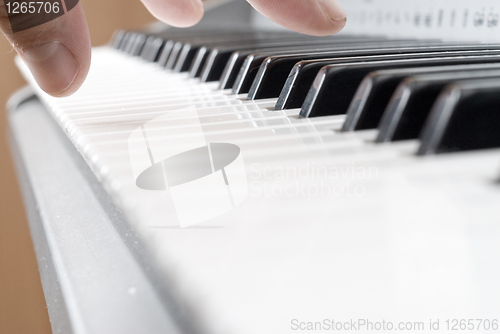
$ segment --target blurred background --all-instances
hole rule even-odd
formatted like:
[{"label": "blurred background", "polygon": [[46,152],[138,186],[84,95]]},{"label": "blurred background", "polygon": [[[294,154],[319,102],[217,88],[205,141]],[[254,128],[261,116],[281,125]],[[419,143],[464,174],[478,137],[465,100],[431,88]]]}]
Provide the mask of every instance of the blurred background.
[{"label": "blurred background", "polygon": [[[40,334],[51,333],[51,330],[34,252],[32,245],[21,196],[9,151],[5,107],[8,97],[17,89],[26,84],[14,64],[15,52],[2,34],[0,38],[0,217],[0,334],[14,334],[35,333]],[[89,25],[93,46],[106,44],[110,39],[114,30],[120,28],[137,28],[155,20],[147,11],[139,0],[81,0]]]}]

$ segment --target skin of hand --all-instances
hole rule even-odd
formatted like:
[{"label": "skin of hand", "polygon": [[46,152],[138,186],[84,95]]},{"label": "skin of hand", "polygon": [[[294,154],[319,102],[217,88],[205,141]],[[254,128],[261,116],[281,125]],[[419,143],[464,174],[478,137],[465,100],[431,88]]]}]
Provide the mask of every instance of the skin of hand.
[{"label": "skin of hand", "polygon": [[[0,28],[11,44],[28,66],[40,88],[50,95],[57,97],[66,97],[76,92],[83,83],[89,71],[91,56],[91,45],[89,32],[84,12],[80,3],[70,11],[54,20],[24,31],[13,33],[11,29],[5,4],[0,0]],[[302,33],[319,36],[331,35],[340,31],[346,23],[346,12],[336,0],[247,0],[251,5],[263,15],[286,28]],[[157,19],[176,27],[189,27],[200,21],[204,12],[202,0],[140,0]]]}]

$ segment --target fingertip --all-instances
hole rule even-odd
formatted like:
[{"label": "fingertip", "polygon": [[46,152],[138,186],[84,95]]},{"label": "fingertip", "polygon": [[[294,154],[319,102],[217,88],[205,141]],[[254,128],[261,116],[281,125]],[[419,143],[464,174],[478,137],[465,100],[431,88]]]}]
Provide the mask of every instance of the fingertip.
[{"label": "fingertip", "polygon": [[334,19],[330,18],[330,22],[326,24],[320,29],[316,32],[313,32],[312,35],[321,36],[328,36],[336,34],[343,30],[347,22],[347,17],[342,17],[344,18],[340,18]]},{"label": "fingertip", "polygon": [[347,13],[337,0],[318,0],[319,3],[323,11],[330,19],[330,24],[325,27],[324,35],[329,35],[337,33],[341,31],[345,27],[347,20]]},{"label": "fingertip", "polygon": [[141,0],[150,12],[158,19],[170,25],[181,28],[195,25],[202,19],[204,12],[203,4],[201,0]]},{"label": "fingertip", "polygon": [[262,14],[277,23],[287,28],[301,33],[318,36],[325,36],[334,34],[343,29],[346,23],[347,13],[337,0],[312,0],[308,1],[300,0],[248,0],[249,3]]}]

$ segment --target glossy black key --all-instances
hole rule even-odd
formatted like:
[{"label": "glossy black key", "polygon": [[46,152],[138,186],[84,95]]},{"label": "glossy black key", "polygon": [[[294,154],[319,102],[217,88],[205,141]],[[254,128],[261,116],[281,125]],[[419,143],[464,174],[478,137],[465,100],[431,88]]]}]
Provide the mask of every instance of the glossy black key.
[{"label": "glossy black key", "polygon": [[[179,70],[185,68],[185,71],[189,70],[190,66],[190,62],[194,59],[197,52],[202,46],[226,45],[256,42],[260,40],[274,40],[280,38],[287,38],[291,39],[298,38],[300,35],[290,32],[267,32],[261,31],[251,32],[228,32],[223,32],[225,33],[200,36],[196,35],[176,41],[166,65],[166,69],[174,69],[177,67]],[[189,63],[185,64],[186,60]]]},{"label": "glossy black key", "polygon": [[442,73],[443,77],[451,72],[469,71],[468,72],[484,69],[496,69],[500,68],[500,64],[491,64],[465,65],[415,68],[407,68],[392,70],[379,71],[373,72],[366,76],[360,85],[349,107],[342,131],[351,131],[371,129],[376,128],[390,101],[399,84],[404,80],[411,76],[437,73]]},{"label": "glossy black key", "polygon": [[152,36],[147,36],[145,41],[144,46],[139,56],[141,59],[145,59],[148,57],[151,46],[153,42],[156,37]]},{"label": "glossy black key", "polygon": [[173,69],[174,66],[180,54],[183,47],[184,47],[185,43],[180,41],[176,41],[178,42],[175,42],[170,52],[170,54],[165,66],[166,69]]},{"label": "glossy black key", "polygon": [[[191,31],[180,29],[174,29],[165,32],[155,33],[142,33],[145,35],[146,39],[140,53],[141,58],[150,61],[154,61],[158,59],[159,53],[163,47],[164,41],[170,40],[191,38],[196,35],[203,35],[203,33],[196,31]],[[214,35],[221,34],[217,31],[211,31]],[[121,35],[126,35],[128,32],[122,32]],[[132,34],[135,32],[129,32]],[[120,32],[116,33],[119,34]]]},{"label": "glossy black key", "polygon": [[[427,53],[418,54],[391,56],[385,56],[386,60],[378,56],[372,57],[372,61],[366,58],[360,57],[359,61],[349,60],[339,60],[338,64],[325,66],[320,71],[316,77],[310,89],[302,107],[301,114],[302,117],[315,117],[333,115],[345,114],[362,80],[371,72],[387,69],[410,68],[428,66],[444,66],[464,64],[491,63],[500,61],[500,51],[467,51],[465,52],[449,52],[426,54]],[[380,58],[376,61],[374,58]]]},{"label": "glossy black key", "polygon": [[147,61],[152,62],[156,62],[158,59],[165,45],[165,41],[162,38],[158,37],[150,37],[152,38],[152,42],[151,43],[148,47],[147,53],[145,54],[143,58]]},{"label": "glossy black key", "polygon": [[[219,81],[232,54],[236,52],[246,52],[249,54],[259,52],[272,52],[291,51],[304,48],[318,47],[335,42],[339,42],[338,38],[329,37],[317,38],[312,38],[309,36],[301,36],[292,38],[267,40],[261,40],[250,43],[221,48],[215,47],[204,51],[209,53],[203,66],[200,76],[202,82]],[[198,58],[202,56],[201,52],[197,56]],[[196,71],[193,67],[192,72]]]},{"label": "glossy black key", "polygon": [[468,81],[455,83],[448,85],[439,97],[423,130],[421,139],[422,143],[417,154],[422,155],[496,148],[500,148],[500,79],[489,79],[487,80]]},{"label": "glossy black key", "polygon": [[141,53],[145,45],[147,39],[147,35],[143,34],[138,34],[130,51],[130,55],[133,56],[139,56]]},{"label": "glossy black key", "polygon": [[[164,43],[163,39],[156,36],[147,36],[145,43],[140,55],[138,56],[143,59],[147,61],[150,61],[154,53],[154,59],[157,56],[159,49],[163,44]],[[158,47],[158,43],[159,41],[159,45]]]},{"label": "glossy black key", "polygon": [[[203,64],[203,68],[200,72],[200,78],[202,82],[220,81],[228,72],[229,78],[224,80],[224,86],[228,86],[228,88],[232,88],[245,61],[248,56],[257,53],[275,54],[296,52],[302,49],[310,50],[311,47],[321,48],[325,43],[313,44],[314,45],[308,44],[307,46],[301,45],[296,45],[293,42],[291,45],[278,47],[274,46],[270,46],[267,48],[262,47],[257,49],[253,48],[249,49],[240,49],[232,53],[225,53],[220,55],[214,55],[214,52],[210,52],[205,63]],[[233,63],[231,59],[235,53],[241,56]],[[246,55],[243,58],[242,55]],[[230,70],[233,73],[229,73]]]},{"label": "glossy black key", "polygon": [[420,75],[407,78],[398,88],[391,101],[380,123],[378,136],[376,142],[385,142],[416,139],[418,138],[431,109],[435,103],[439,95],[447,85],[455,81],[462,80],[500,78],[500,64],[494,68],[488,70],[464,71],[449,72],[436,74]]},{"label": "glossy black key", "polygon": [[175,43],[174,41],[170,40],[166,40],[163,45],[161,52],[159,54],[157,62],[160,67],[165,67],[168,60],[170,56],[170,54]]},{"label": "glossy black key", "polygon": [[196,54],[201,47],[201,46],[197,45],[185,44],[182,49],[176,63],[173,68],[174,72],[185,72],[189,70],[196,55]]},{"label": "glossy black key", "polygon": [[130,32],[127,36],[124,44],[122,47],[122,51],[126,53],[126,54],[130,54],[130,52],[133,46],[138,34],[137,32]]},{"label": "glossy black key", "polygon": [[[202,82],[218,81],[221,77],[231,56],[236,53],[243,53],[247,56],[254,53],[261,53],[274,54],[282,52],[291,52],[295,51],[328,48],[328,45],[336,44],[340,43],[345,44],[347,38],[339,38],[338,36],[320,37],[314,37],[301,35],[288,38],[283,38],[268,40],[260,40],[241,45],[234,45],[230,47],[206,49],[201,49],[195,58],[203,58],[202,52],[209,52],[206,61],[203,65],[203,69],[200,76]],[[347,43],[353,43],[358,40],[358,43],[364,43],[368,41],[373,41],[365,38],[351,37],[347,41]],[[198,71],[195,67],[190,70],[192,76]],[[238,71],[245,58],[239,61]]]},{"label": "glossy black key", "polygon": [[[317,48],[314,50],[308,45],[305,46],[301,45],[291,52],[287,50],[272,49],[264,50],[239,50],[232,53],[221,76],[220,80],[219,89],[223,90],[226,89],[232,89],[235,83],[241,69],[245,61],[250,61],[246,58],[258,55],[262,56],[260,61],[264,61],[268,57],[279,54],[281,55],[286,54],[295,54],[298,52],[326,52],[332,49],[332,47],[322,45],[322,47]],[[359,38],[351,38],[358,43],[348,45],[353,48],[357,45],[360,47],[368,47],[377,43],[386,42],[386,39],[369,38],[371,39]],[[260,66],[262,62],[259,64],[257,59],[258,66]]]},{"label": "glossy black key", "polygon": [[199,78],[203,69],[204,65],[206,62],[208,58],[209,54],[209,50],[208,48],[203,46],[199,49],[194,58],[190,68],[188,72],[189,72],[189,77],[192,78]]},{"label": "glossy black key", "polygon": [[209,43],[240,40],[250,38],[264,38],[261,36],[270,36],[285,35],[287,36],[295,33],[281,33],[260,31],[248,31],[246,30],[230,32],[217,30],[213,31],[207,30],[209,31],[193,32],[185,31],[177,32],[171,35],[167,34],[159,34],[158,36],[163,38],[166,44],[162,53],[159,57],[159,65],[172,69],[175,65],[183,49],[184,45],[188,44],[187,49],[189,50],[193,44],[196,48],[204,43]]},{"label": "glossy black key", "polygon": [[[263,37],[247,38],[243,41],[239,40],[233,40],[216,43],[205,43],[201,46],[191,47],[191,50],[183,50],[181,55],[178,60],[175,70],[179,70],[181,67],[190,69],[190,77],[196,77],[196,73],[200,73],[201,82],[218,81],[231,54],[239,50],[256,50],[273,48],[277,48],[281,46],[298,46],[305,43],[312,43],[313,40],[317,43],[325,43],[325,41],[336,40],[334,37],[314,38],[309,36],[297,35],[293,34],[287,35],[274,35]],[[180,64],[184,61],[183,53],[185,57],[190,60],[189,68],[187,63]]]},{"label": "glossy black key", "polygon": [[270,34],[263,37],[255,37],[250,40],[248,39],[235,43],[232,41],[228,43],[220,43],[216,45],[203,45],[199,48],[194,57],[192,66],[189,70],[191,78],[199,77],[204,64],[210,53],[216,53],[211,55],[211,57],[221,57],[228,53],[227,57],[236,50],[255,47],[253,45],[256,43],[278,44],[283,42],[288,43],[293,43],[294,40],[306,38],[304,36],[296,34],[278,35],[274,34]]},{"label": "glossy black key", "polygon": [[123,30],[118,30],[114,32],[112,39],[111,46],[115,49],[119,50],[121,45],[122,44],[127,32]]},{"label": "glossy black key", "polygon": [[297,55],[301,55],[306,58],[309,55],[315,55],[322,52],[345,50],[350,50],[362,48],[366,48],[366,45],[379,43],[383,42],[379,40],[362,41],[362,42],[354,40],[347,40],[329,45],[322,45],[318,47],[298,47],[296,50],[280,52],[263,52],[251,54],[245,58],[241,67],[237,67],[238,74],[232,87],[232,94],[239,94],[248,93],[256,77],[260,67],[265,60],[270,56]]},{"label": "glossy black key", "polygon": [[121,41],[118,47],[118,50],[123,52],[126,46],[131,35],[131,32],[127,31],[125,33],[124,31],[123,38],[122,36]]},{"label": "glossy black key", "polygon": [[[339,55],[331,54],[333,55],[319,55],[315,56],[311,55],[306,56],[294,55],[268,57],[262,64],[249,92],[248,99],[258,99],[279,97],[293,67],[300,61],[317,60],[328,58],[339,57]],[[450,45],[429,41],[410,41],[406,42],[390,41],[370,45],[362,46],[358,50],[367,50],[362,52],[353,53],[353,55],[374,55],[393,54],[412,53],[465,50],[474,50],[485,49],[485,45],[465,45],[461,46],[457,45]],[[277,109],[284,108],[278,104]],[[500,44],[495,47],[500,50]],[[318,63],[326,64],[323,62],[319,61]],[[318,70],[322,67],[318,66]]]},{"label": "glossy black key", "polygon": [[[319,59],[321,60],[302,61],[296,64],[290,73],[280,94],[276,105],[276,109],[281,110],[287,109],[300,108],[303,104],[311,86],[321,68],[330,64],[334,64],[338,63],[338,59]],[[462,45],[464,46],[438,46],[415,48],[412,50],[408,48],[406,53],[415,54],[414,56],[403,56],[406,58],[417,58],[422,56],[416,55],[428,52],[432,52],[439,56],[446,56],[446,54],[438,55],[439,51],[445,49],[441,52],[459,52],[463,50],[472,50],[470,51],[482,50],[486,47],[482,45],[477,46]],[[387,55],[396,59],[401,58],[402,52],[391,53],[383,52],[380,55]],[[491,46],[490,49],[496,48],[500,49],[500,46]]]}]

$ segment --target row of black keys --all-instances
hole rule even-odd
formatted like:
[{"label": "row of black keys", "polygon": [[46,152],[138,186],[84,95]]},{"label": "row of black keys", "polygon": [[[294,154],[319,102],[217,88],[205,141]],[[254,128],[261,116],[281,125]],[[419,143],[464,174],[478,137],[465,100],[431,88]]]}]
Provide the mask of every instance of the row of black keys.
[{"label": "row of black keys", "polygon": [[232,94],[248,94],[248,99],[278,98],[276,109],[301,108],[301,117],[312,117],[348,114],[342,131],[380,129],[377,142],[386,142],[421,138],[422,142],[419,154],[423,155],[435,153],[500,147],[500,44],[448,44],[437,41],[399,40],[359,36],[311,37],[285,32],[234,31],[230,32],[174,30],[158,34],[119,31],[114,37],[113,47],[176,72],[189,72],[190,77],[199,78],[202,82],[219,81],[220,89],[232,88]]}]

